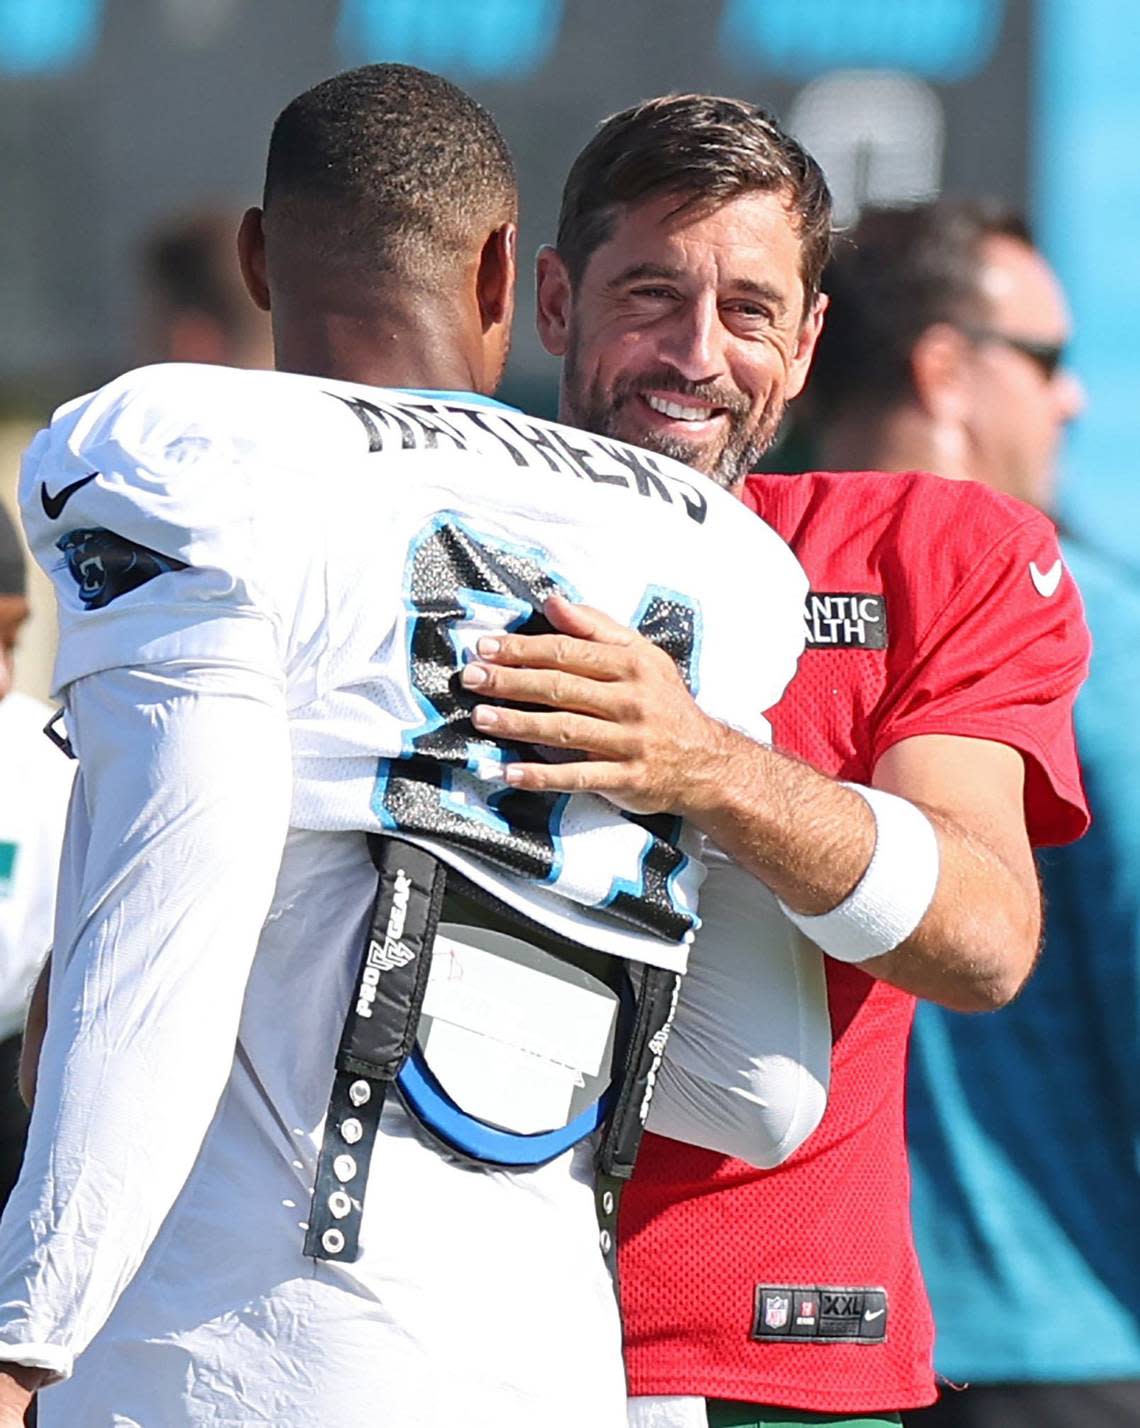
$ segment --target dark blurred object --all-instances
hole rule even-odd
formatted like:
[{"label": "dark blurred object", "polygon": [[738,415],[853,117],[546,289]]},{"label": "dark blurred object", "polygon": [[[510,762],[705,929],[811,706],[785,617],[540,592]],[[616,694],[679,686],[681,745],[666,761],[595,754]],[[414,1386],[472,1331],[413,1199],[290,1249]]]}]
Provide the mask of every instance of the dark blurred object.
[{"label": "dark blurred object", "polygon": [[140,250],[142,318],[137,353],[140,362],[196,362],[269,370],[274,363],[269,317],[254,306],[241,281],[236,252],[236,236],[241,214],[218,209],[205,209],[173,218],[152,231],[144,240]]}]

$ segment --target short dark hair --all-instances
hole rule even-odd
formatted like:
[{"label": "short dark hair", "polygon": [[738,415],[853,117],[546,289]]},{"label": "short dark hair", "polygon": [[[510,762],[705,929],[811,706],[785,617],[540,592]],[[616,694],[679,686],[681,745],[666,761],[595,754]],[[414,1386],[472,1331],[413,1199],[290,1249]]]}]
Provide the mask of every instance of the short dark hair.
[{"label": "short dark hair", "polygon": [[491,115],[460,88],[440,76],[404,64],[373,64],[340,73],[298,96],[277,117],[270,140],[263,202],[267,214],[277,205],[300,203],[315,232],[324,258],[359,263],[409,276],[438,275],[464,255],[474,238],[517,215],[517,178],[509,148]]},{"label": "short dark hair", "polygon": [[785,194],[799,233],[806,312],[814,300],[831,246],[831,200],[825,177],[817,162],[762,108],[740,100],[710,95],[680,94],[655,98],[609,117],[574,161],[563,191],[556,244],[574,282],[580,279],[591,255],[610,235],[618,208],[667,194],[677,194],[677,212],[714,208],[751,191]]},{"label": "short dark hair", "polygon": [[1032,237],[1024,218],[1008,204],[992,199],[942,199],[913,207],[866,208],[853,229],[840,240],[822,283],[831,300],[816,352],[809,391],[811,413],[824,421],[845,410],[886,411],[914,394],[910,357],[922,333],[935,324],[967,325],[985,323],[988,305],[980,287],[981,249],[987,238],[1006,237],[1031,245]]},{"label": "short dark hair", "polygon": [[168,219],[144,238],[140,251],[142,277],[148,291],[167,309],[199,312],[215,320],[227,335],[238,337],[260,322],[262,316],[251,302],[242,282],[234,244],[241,214],[205,208]]}]

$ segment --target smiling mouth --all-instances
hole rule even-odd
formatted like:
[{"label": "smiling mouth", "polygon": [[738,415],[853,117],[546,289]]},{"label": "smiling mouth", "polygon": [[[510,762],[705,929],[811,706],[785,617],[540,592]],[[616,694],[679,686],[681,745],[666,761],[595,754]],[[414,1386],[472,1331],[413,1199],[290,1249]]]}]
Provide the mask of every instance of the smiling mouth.
[{"label": "smiling mouth", "polygon": [[704,423],[715,417],[725,415],[724,407],[694,404],[666,398],[658,395],[642,393],[640,398],[650,410],[670,420],[692,423]]}]

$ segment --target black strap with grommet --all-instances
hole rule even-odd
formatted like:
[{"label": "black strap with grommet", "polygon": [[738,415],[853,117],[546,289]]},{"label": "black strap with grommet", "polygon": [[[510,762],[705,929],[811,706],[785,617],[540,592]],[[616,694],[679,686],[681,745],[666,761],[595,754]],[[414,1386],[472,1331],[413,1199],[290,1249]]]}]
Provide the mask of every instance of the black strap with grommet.
[{"label": "black strap with grommet", "polygon": [[617,1234],[621,1192],[633,1173],[659,1069],[676,1011],[681,982],[681,974],[646,964],[642,971],[636,1023],[628,1044],[627,1059],[614,1108],[603,1131],[595,1161],[595,1199],[601,1251],[615,1284],[617,1279]]},{"label": "black strap with grommet", "polygon": [[379,878],[366,942],[340,1044],[303,1252],[319,1260],[354,1262],[359,1258],[359,1233],[369,1168],[385,1097],[413,1046],[430,970],[432,951],[446,884],[446,866],[424,849],[396,839],[369,837],[369,847]]}]

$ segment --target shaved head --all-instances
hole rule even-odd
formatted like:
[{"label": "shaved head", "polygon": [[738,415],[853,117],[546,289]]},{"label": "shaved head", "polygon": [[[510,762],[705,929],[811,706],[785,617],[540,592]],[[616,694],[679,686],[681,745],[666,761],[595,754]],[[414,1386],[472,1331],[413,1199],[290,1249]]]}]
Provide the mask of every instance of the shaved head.
[{"label": "shaved head", "polygon": [[475,259],[488,232],[517,219],[517,179],[509,150],[491,115],[468,95],[444,78],[410,66],[378,63],[342,73],[299,95],[279,115],[271,135],[263,204],[267,229],[307,257],[342,271],[438,287]]}]

